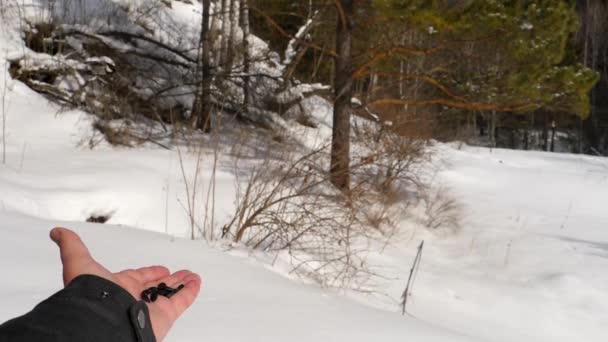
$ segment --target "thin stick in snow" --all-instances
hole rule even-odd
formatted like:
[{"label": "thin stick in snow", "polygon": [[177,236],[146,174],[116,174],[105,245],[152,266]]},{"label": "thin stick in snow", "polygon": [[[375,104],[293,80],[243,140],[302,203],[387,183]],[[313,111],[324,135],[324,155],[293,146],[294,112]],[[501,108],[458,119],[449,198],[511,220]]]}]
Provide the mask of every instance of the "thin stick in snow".
[{"label": "thin stick in snow", "polygon": [[196,236],[196,229],[198,226],[196,220],[196,203],[198,183],[198,178],[200,171],[200,165],[202,157],[202,145],[198,145],[198,153],[196,157],[196,161],[195,172],[192,187],[190,189],[187,175],[185,171],[184,164],[184,159],[181,150],[178,145],[177,149],[181,173],[185,185],[187,204],[187,211],[190,221],[191,236],[191,240],[195,240]]},{"label": "thin stick in snow", "polygon": [[510,240],[507,245],[504,260],[504,266],[507,266],[508,264],[509,257],[510,255],[512,240]]},{"label": "thin stick in snow", "polygon": [[401,304],[402,308],[402,314],[404,315],[406,311],[407,298],[412,294],[413,287],[419,267],[421,259],[422,252],[424,244],[424,240],[419,245],[417,253],[410,271],[406,287],[402,295],[402,300]]},{"label": "thin stick in snow", "polygon": [[[213,164],[212,171],[207,190],[207,196],[206,196],[204,212],[205,212],[203,226],[203,237],[208,241],[213,241],[215,238],[215,234],[214,230],[215,224],[214,220],[215,218],[215,205],[216,183],[217,168],[218,164],[220,146],[219,145],[220,141],[218,131],[216,130],[211,134],[213,134],[212,138],[214,142],[213,151]],[[223,108],[218,110],[219,114],[223,111]],[[209,205],[211,205],[210,213],[209,210]]]},{"label": "thin stick in snow", "polygon": [[165,234],[169,235],[169,227],[168,229],[169,221],[168,217],[169,213],[169,205],[168,203],[169,199],[170,185],[170,181],[169,174],[166,180],[165,193]]},{"label": "thin stick in snow", "polygon": [[570,213],[571,215],[572,205],[572,200],[570,200],[568,208],[567,213],[561,225],[560,224],[560,229],[564,229],[566,224],[569,219]]},{"label": "thin stick in snow", "polygon": [[23,171],[24,161],[27,145],[27,143],[24,143],[22,150],[20,162],[19,173],[21,173]]},{"label": "thin stick in snow", "polygon": [[2,133],[2,164],[6,164],[6,115],[7,117],[6,108],[6,95],[8,83],[7,79],[8,77],[8,70],[3,70],[3,83],[1,99],[1,103]]}]

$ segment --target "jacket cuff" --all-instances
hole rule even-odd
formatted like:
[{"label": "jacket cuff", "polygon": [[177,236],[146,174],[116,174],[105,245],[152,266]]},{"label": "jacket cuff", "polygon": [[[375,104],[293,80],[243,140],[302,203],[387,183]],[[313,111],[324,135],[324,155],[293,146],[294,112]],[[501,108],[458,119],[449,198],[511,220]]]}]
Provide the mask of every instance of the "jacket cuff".
[{"label": "jacket cuff", "polygon": [[84,301],[84,305],[93,309],[94,312],[105,318],[111,326],[124,334],[128,334],[134,341],[143,342],[156,342],[153,332],[148,308],[145,302],[141,301],[136,301],[125,289],[110,281],[94,275],[81,275],[71,281],[65,289],[57,293],[55,296],[73,301]]}]

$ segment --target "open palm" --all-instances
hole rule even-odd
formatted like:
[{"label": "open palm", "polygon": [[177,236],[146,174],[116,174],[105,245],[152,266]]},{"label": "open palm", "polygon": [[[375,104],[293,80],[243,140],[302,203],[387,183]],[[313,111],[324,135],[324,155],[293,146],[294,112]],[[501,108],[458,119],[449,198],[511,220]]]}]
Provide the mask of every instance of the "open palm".
[{"label": "open palm", "polygon": [[148,304],[153,331],[157,340],[162,341],[175,321],[194,301],[200,291],[201,279],[197,274],[187,270],[181,270],[171,274],[167,268],[162,266],[152,266],[135,269],[129,269],[116,273],[111,272],[94,260],[85,245],[77,234],[67,228],[54,228],[50,233],[51,239],[59,246],[63,269],[63,281],[65,287],[76,277],[86,274],[95,275],[108,280],[122,287],[138,300],[142,291],[163,282],[173,288],[183,283],[184,288],[170,298],[159,296],[155,302]]}]

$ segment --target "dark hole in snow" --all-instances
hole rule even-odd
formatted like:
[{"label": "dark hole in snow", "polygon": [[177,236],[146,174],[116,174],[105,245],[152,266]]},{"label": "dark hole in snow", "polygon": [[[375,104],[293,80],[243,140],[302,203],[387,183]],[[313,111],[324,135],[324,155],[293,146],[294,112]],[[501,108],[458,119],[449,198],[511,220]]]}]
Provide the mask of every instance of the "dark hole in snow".
[{"label": "dark hole in snow", "polygon": [[91,214],[86,220],[86,222],[97,223],[101,223],[101,224],[105,223],[111,218],[111,214],[102,214],[104,215],[96,214]]}]

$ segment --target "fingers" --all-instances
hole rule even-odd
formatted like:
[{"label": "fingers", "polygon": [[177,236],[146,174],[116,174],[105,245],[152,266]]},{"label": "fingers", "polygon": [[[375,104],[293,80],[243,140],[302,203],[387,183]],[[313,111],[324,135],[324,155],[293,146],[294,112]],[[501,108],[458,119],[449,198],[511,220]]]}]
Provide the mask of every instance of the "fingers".
[{"label": "fingers", "polygon": [[[176,288],[180,285],[184,285],[184,287],[171,297],[168,301],[171,304],[173,313],[176,316],[172,319],[175,319],[185,311],[194,301],[200,291],[201,283],[201,279],[199,275],[188,270],[181,270],[174,273],[169,276],[148,284],[148,286],[156,286],[160,283],[163,282],[171,287]],[[164,300],[159,298],[159,301]]]},{"label": "fingers", "polygon": [[191,306],[200,292],[201,284],[201,278],[196,274],[187,270],[181,270],[161,279],[148,283],[147,287],[156,286],[160,283],[163,282],[172,287],[176,287],[183,284],[185,286],[170,298],[159,296],[157,300],[152,303],[148,303],[154,333],[158,341],[162,341],[177,318],[183,314],[186,309]]},{"label": "fingers", "polygon": [[59,253],[61,256],[61,261],[64,270],[78,268],[77,265],[82,265],[93,261],[93,259],[87,248],[78,235],[72,231],[66,228],[55,228],[51,230],[50,237],[59,247]]},{"label": "fingers", "polygon": [[198,295],[200,291],[201,285],[201,277],[194,273],[189,273],[183,280],[184,287],[178,292],[169,299],[173,305],[178,317],[192,304]]},{"label": "fingers", "polygon": [[62,264],[63,264],[63,277],[64,285],[67,285],[76,277],[83,274],[93,274],[111,280],[111,274],[102,266],[95,261],[90,254],[89,251],[77,234],[70,230],[65,228],[54,228],[50,233],[51,239],[59,246]]},{"label": "fingers", "polygon": [[146,284],[150,282],[158,281],[160,279],[168,277],[170,275],[170,271],[166,267],[162,266],[150,266],[132,270],[127,270],[120,272],[126,274],[131,277],[135,279],[142,284]]},{"label": "fingers", "polygon": [[181,270],[162,278],[148,282],[146,285],[148,287],[156,286],[160,283],[164,283],[171,287],[175,287],[179,285],[184,283],[184,279],[190,275],[194,273],[188,270]]},{"label": "fingers", "polygon": [[53,228],[50,233],[50,238],[59,246],[61,258],[64,264],[74,261],[80,261],[87,260],[92,258],[87,248],[77,234],[70,230],[65,228]]}]

